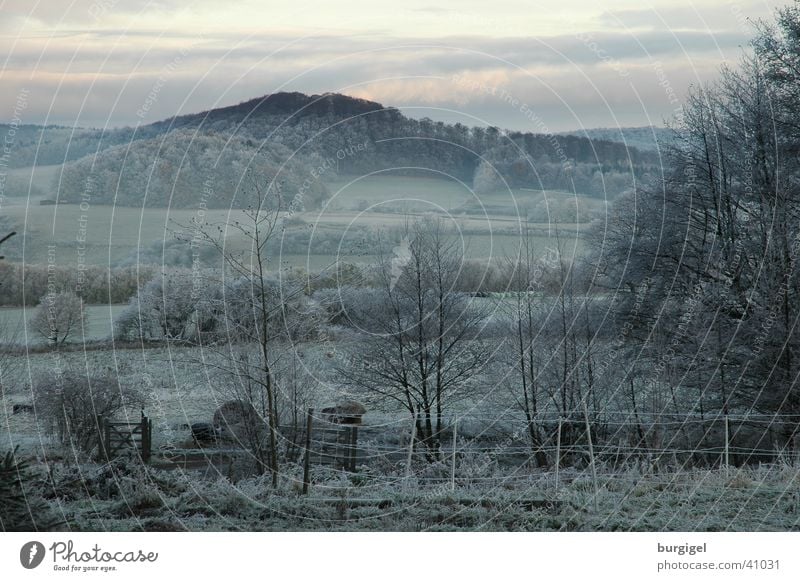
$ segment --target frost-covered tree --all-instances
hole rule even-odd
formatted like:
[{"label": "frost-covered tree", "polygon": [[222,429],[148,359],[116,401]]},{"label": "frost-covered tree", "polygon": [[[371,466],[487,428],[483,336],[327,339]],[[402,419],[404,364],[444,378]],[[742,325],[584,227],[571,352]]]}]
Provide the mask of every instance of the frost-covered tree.
[{"label": "frost-covered tree", "polygon": [[32,328],[53,346],[59,345],[78,334],[82,334],[87,322],[87,316],[82,299],[72,292],[50,293],[41,298],[40,303],[31,321]]},{"label": "frost-covered tree", "polygon": [[486,160],[482,160],[476,169],[473,179],[473,188],[477,194],[488,194],[500,190],[504,187],[508,187],[504,182],[502,177],[492,163]]},{"label": "frost-covered tree", "polygon": [[345,382],[405,408],[415,419],[417,436],[432,456],[437,454],[440,433],[445,427],[444,410],[453,403],[467,396],[489,358],[488,346],[481,340],[480,330],[485,320],[483,309],[468,296],[454,290],[463,258],[460,242],[439,221],[417,221],[409,227],[406,246],[400,245],[391,253],[385,253],[380,265],[377,288],[358,292],[354,297],[341,297],[343,312],[339,317],[346,317],[361,333],[353,359],[340,367],[339,372]]},{"label": "frost-covered tree", "polygon": [[[669,164],[661,179],[618,201],[608,222],[596,239],[596,262],[604,285],[618,291],[614,319],[626,326],[628,339],[639,346],[639,357],[652,385],[665,386],[658,400],[662,412],[720,414],[736,411],[778,414],[785,417],[800,413],[800,391],[798,387],[800,338],[800,278],[796,267],[800,254],[800,164],[796,155],[800,144],[796,113],[800,89],[800,46],[797,41],[800,12],[796,6],[780,11],[777,25],[763,27],[752,55],[743,57],[737,69],[723,68],[716,82],[691,92],[675,125],[675,138],[667,153]],[[796,420],[783,421],[785,441],[790,442],[797,429]]]},{"label": "frost-covered tree", "polygon": [[[303,286],[286,296],[281,295],[277,305],[270,299],[275,289],[271,284],[268,261],[274,244],[278,241],[288,203],[279,182],[256,173],[248,173],[245,182],[245,189],[238,193],[245,206],[243,219],[231,219],[222,223],[193,224],[198,237],[206,244],[217,251],[224,262],[227,275],[242,283],[239,289],[240,300],[234,302],[230,310],[223,299],[222,308],[229,332],[226,338],[229,343],[243,345],[245,349],[226,349],[219,354],[226,359],[223,368],[233,381],[249,384],[250,405],[262,404],[257,410],[266,421],[268,442],[258,467],[271,473],[272,487],[278,487],[279,465],[279,433],[278,387],[275,373],[276,345],[283,330],[275,323],[275,308],[279,314],[285,312],[285,300],[303,292]],[[236,251],[226,244],[226,237],[233,232],[248,242],[246,250]]]},{"label": "frost-covered tree", "polygon": [[220,280],[213,271],[170,268],[163,271],[152,279],[130,300],[126,309],[115,318],[115,334],[119,339],[128,340],[163,341],[197,341],[203,338],[207,341],[216,341],[224,331],[224,323],[218,310],[222,293]]}]

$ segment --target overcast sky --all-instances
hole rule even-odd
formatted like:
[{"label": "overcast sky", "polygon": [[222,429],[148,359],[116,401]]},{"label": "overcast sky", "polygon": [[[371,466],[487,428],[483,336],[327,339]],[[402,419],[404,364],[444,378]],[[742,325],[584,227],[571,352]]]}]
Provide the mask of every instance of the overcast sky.
[{"label": "overcast sky", "polygon": [[701,0],[644,2],[629,0],[407,0],[401,3],[316,0],[273,1],[83,0],[0,0],[0,118],[8,123],[23,100],[22,122],[103,127],[147,123],[177,114],[201,111],[280,91],[339,92],[375,100],[415,116],[541,132],[580,128],[662,124],[679,105],[688,85],[712,81],[721,63],[735,64],[753,34],[752,20],[771,19],[774,9],[786,2]]}]

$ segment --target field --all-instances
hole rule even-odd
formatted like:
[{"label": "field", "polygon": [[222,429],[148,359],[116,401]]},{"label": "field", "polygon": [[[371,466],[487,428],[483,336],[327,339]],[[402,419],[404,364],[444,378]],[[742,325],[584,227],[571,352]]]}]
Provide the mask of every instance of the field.
[{"label": "field", "polygon": [[27,192],[30,188],[32,194],[31,201],[32,204],[38,204],[40,199],[50,197],[50,193],[61,169],[62,165],[48,165],[41,166],[17,168],[8,170],[8,178],[16,183],[18,191],[8,192],[5,195],[18,197],[22,196],[27,197]]},{"label": "field", "polygon": [[[226,478],[200,479],[190,473],[131,467],[96,467],[79,465],[54,469],[55,488],[61,496],[52,502],[71,531],[399,531],[422,532],[451,531],[511,531],[552,532],[645,531],[734,532],[799,531],[797,493],[786,493],[797,474],[795,468],[738,470],[728,475],[713,471],[696,471],[664,477],[643,476],[635,472],[601,478],[602,490],[595,497],[585,477],[565,482],[556,493],[551,484],[535,480],[512,487],[463,484],[454,491],[412,483],[404,487],[394,483],[379,487],[359,486],[358,474],[340,477],[328,486],[314,487],[308,496],[299,495],[299,470],[284,477],[280,492],[271,491],[267,478],[251,477],[232,482]],[[89,492],[91,500],[75,501],[72,497]]]},{"label": "field", "polygon": [[[29,308],[0,308],[0,342],[9,343],[24,343],[30,345],[36,345],[45,342],[30,326],[24,325],[24,321],[30,321],[34,315],[36,307]],[[110,338],[113,332],[113,317],[123,309],[125,305],[88,305],[84,308],[87,312],[88,324],[83,335],[79,333],[72,338],[72,342],[93,341]]]},{"label": "field", "polygon": [[[526,224],[535,230],[535,244],[540,251],[555,245],[555,233],[558,228],[563,251],[568,255],[581,250],[582,234],[591,216],[601,215],[604,210],[604,201],[560,192],[537,192],[521,190],[484,194],[479,197],[459,182],[419,177],[370,176],[350,180],[342,178],[328,184],[332,197],[323,208],[294,214],[284,236],[303,235],[307,243],[277,244],[273,250],[274,266],[304,266],[314,270],[328,265],[338,258],[353,262],[366,262],[372,259],[371,251],[351,251],[352,242],[381,230],[402,228],[409,216],[435,215],[445,218],[462,238],[469,258],[496,259],[515,252],[521,228]],[[8,198],[3,207],[3,215],[20,230],[27,233],[25,255],[10,257],[31,264],[46,264],[49,244],[56,246],[56,261],[63,266],[78,266],[79,238],[85,238],[85,254],[80,259],[88,264],[111,265],[136,263],[141,252],[151,260],[160,260],[160,245],[169,240],[193,219],[200,217],[211,223],[239,220],[242,211],[209,210],[202,217],[195,208],[159,209],[87,205],[38,205],[38,199]],[[44,184],[55,175],[57,167],[37,168],[35,180]],[[243,238],[231,235],[226,242],[233,248],[246,247]],[[25,176],[26,168],[15,172]]]},{"label": "field", "polygon": [[[191,350],[172,349],[79,350],[55,353],[46,352],[15,356],[4,355],[5,366],[18,373],[23,366],[26,372],[13,374],[17,377],[31,377],[34,381],[47,376],[48,372],[57,367],[63,370],[80,370],[84,368],[100,370],[113,365],[123,383],[140,386],[146,391],[149,403],[147,411],[157,424],[157,445],[170,442],[177,426],[194,421],[208,421],[222,395],[216,392],[201,368],[193,362]],[[16,403],[31,404],[30,386],[8,381],[4,387],[4,399],[1,409],[5,410],[0,450],[19,445],[25,453],[42,453],[40,435],[47,433],[47,426],[40,424],[36,416],[25,414],[11,414],[11,407]],[[131,410],[131,414],[138,414],[138,410]],[[45,447],[55,442],[44,442]]]}]

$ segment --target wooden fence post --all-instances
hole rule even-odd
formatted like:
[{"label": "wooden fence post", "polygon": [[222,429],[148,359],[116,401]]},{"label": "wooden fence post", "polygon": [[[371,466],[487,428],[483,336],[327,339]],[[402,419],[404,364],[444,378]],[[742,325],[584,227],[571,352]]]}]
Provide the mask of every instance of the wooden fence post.
[{"label": "wooden fence post", "polygon": [[451,492],[455,492],[455,483],[456,461],[457,439],[457,426],[458,420],[455,418],[453,426],[452,458],[451,475],[451,479],[450,486]]},{"label": "wooden fence post", "polygon": [[556,447],[555,470],[555,490],[558,494],[559,486],[559,472],[561,456],[561,444],[562,424],[563,418],[559,416],[558,420],[557,437]]},{"label": "wooden fence post", "polygon": [[105,444],[104,448],[105,452],[105,461],[110,462],[113,455],[111,448],[111,427],[110,423],[107,418],[103,418],[103,429]]},{"label": "wooden fence post", "polygon": [[729,417],[726,412],[724,419],[724,464],[726,475],[727,476],[729,471],[730,459],[729,452],[730,454],[730,436],[729,421]]},{"label": "wooden fence post", "polygon": [[149,462],[151,449],[152,421],[142,414],[140,424],[141,441],[140,442],[140,456],[143,462],[145,463]]},{"label": "wooden fence post", "polygon": [[417,417],[414,413],[412,420],[412,428],[408,454],[407,458],[406,469],[406,483],[407,485],[411,475],[412,460],[416,436],[416,429]]},{"label": "wooden fence post", "polygon": [[313,408],[309,408],[307,414],[305,442],[304,469],[302,494],[308,494],[310,482],[310,465],[311,443],[312,424],[313,422]]},{"label": "wooden fence post", "polygon": [[350,429],[349,438],[348,461],[348,469],[352,472],[356,472],[357,450],[357,438],[358,430],[357,426],[352,426]]},{"label": "wooden fence post", "polygon": [[105,433],[103,419],[101,415],[96,415],[95,417],[97,433],[98,443],[98,459],[102,460],[106,459],[107,455],[105,449],[106,444],[105,439]]},{"label": "wooden fence post", "polygon": [[152,420],[147,418],[147,448],[146,450],[147,454],[146,463],[150,461],[152,454]]},{"label": "wooden fence post", "polygon": [[594,511],[598,512],[598,486],[595,462],[593,451],[593,444],[587,406],[585,399],[583,402],[583,408],[585,421],[588,446],[594,491],[593,501]]}]

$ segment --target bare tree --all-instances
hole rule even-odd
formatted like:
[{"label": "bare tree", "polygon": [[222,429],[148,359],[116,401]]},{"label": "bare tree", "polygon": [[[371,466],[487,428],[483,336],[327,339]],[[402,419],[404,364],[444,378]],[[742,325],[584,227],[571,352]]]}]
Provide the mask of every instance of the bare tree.
[{"label": "bare tree", "polygon": [[71,292],[50,293],[43,297],[32,319],[31,323],[36,332],[53,346],[57,346],[64,343],[77,332],[81,332],[87,322],[87,315],[82,300],[75,294]]},{"label": "bare tree", "polygon": [[[3,237],[0,241],[0,245],[7,241],[17,233],[15,232],[11,232]],[[4,256],[0,256],[0,260],[5,258]]]},{"label": "bare tree", "polygon": [[513,301],[501,303],[508,309],[513,330],[510,337],[513,348],[509,354],[513,358],[516,381],[512,381],[512,396],[525,415],[531,449],[538,465],[545,468],[548,464],[547,456],[541,448],[542,440],[539,421],[542,394],[541,383],[541,365],[538,358],[539,342],[543,338],[538,313],[542,300],[540,294],[545,265],[536,255],[534,239],[526,222],[517,254],[507,259],[507,268],[512,273],[510,289],[513,293]]},{"label": "bare tree", "polygon": [[[273,342],[280,329],[275,329],[274,302],[269,299],[275,290],[268,277],[268,261],[273,242],[282,225],[282,209],[285,205],[281,194],[280,185],[274,180],[265,185],[250,174],[248,184],[249,190],[244,193],[248,201],[241,220],[230,218],[223,223],[194,224],[195,236],[217,250],[223,261],[226,274],[246,286],[244,300],[235,308],[227,302],[227,296],[222,296],[229,348],[221,351],[226,361],[220,367],[229,373],[233,381],[241,382],[250,400],[263,402],[268,431],[266,451],[257,446],[257,459],[265,460],[275,489],[278,485],[279,470],[278,451],[278,418],[276,381],[273,367],[274,363]],[[234,250],[228,243],[228,237],[233,234],[247,241],[247,248],[241,251]],[[234,348],[236,344],[256,345],[255,355],[245,354]]]},{"label": "bare tree", "polygon": [[449,404],[466,395],[472,383],[489,359],[488,350],[481,340],[479,333],[485,317],[483,309],[466,295],[453,291],[463,259],[460,244],[439,221],[419,221],[411,224],[403,241],[391,255],[384,253],[379,264],[379,287],[372,291],[363,291],[357,304],[346,308],[347,315],[363,332],[352,360],[338,370],[347,383],[399,404],[415,418],[417,436],[432,457],[437,455],[439,436],[444,426],[444,411]]}]

